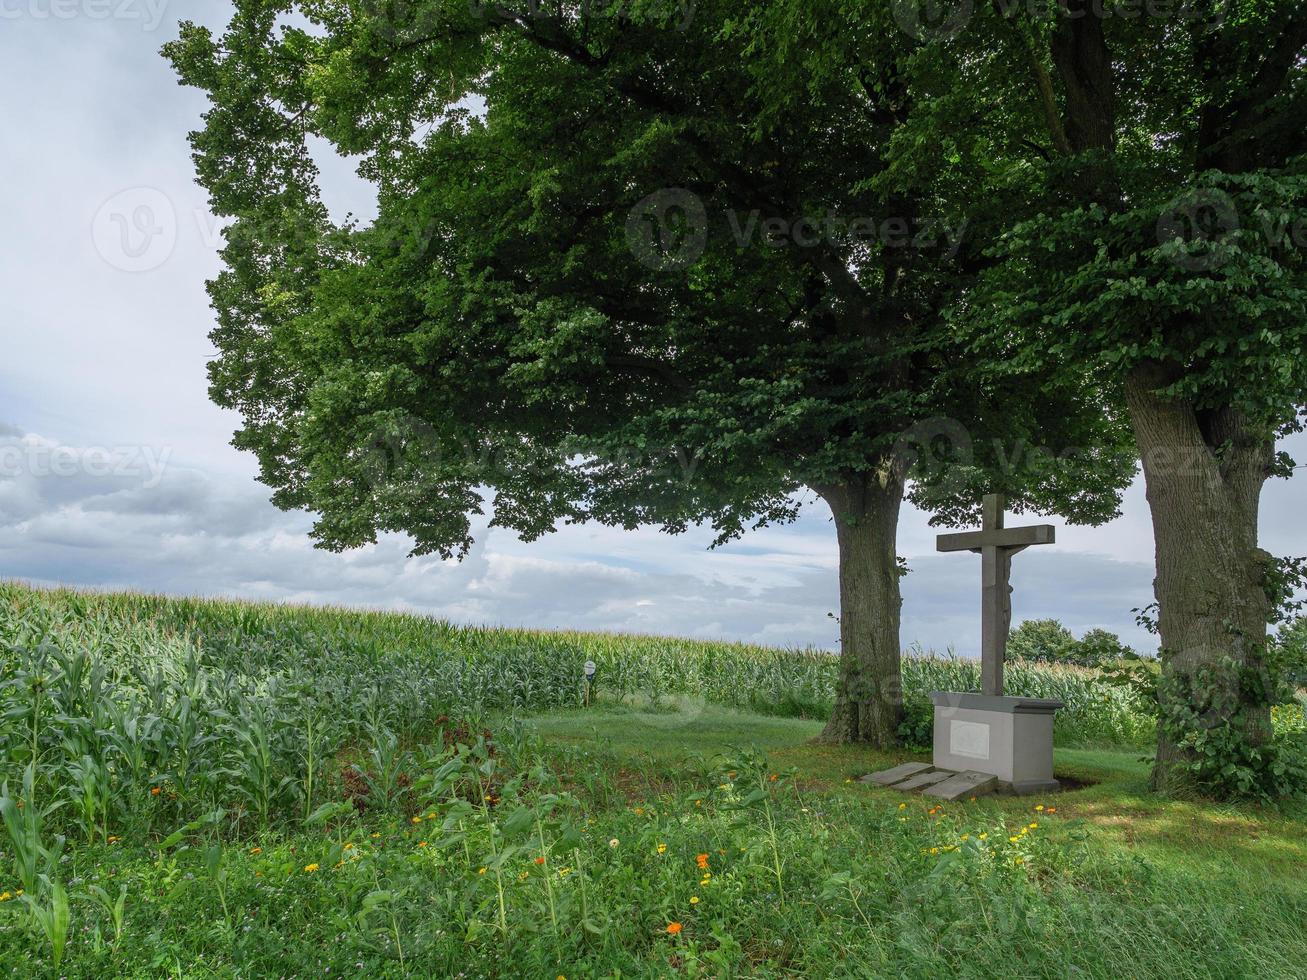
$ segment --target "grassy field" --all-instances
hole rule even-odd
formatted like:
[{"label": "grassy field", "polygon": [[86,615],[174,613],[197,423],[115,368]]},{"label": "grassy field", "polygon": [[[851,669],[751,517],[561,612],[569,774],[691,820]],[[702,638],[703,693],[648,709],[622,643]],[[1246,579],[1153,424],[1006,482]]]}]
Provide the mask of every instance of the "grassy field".
[{"label": "grassy field", "polygon": [[[17,976],[784,976],[1301,976],[1307,954],[1307,841],[1303,810],[1224,807],[1149,797],[1142,744],[1151,722],[1128,697],[1082,670],[1016,667],[1009,674],[1019,692],[1062,697],[1070,706],[1058,730],[1057,772],[1078,787],[1048,799],[987,798],[939,807],[852,780],[906,757],[813,742],[829,702],[834,667],[827,655],[655,638],[465,629],[411,617],[133,596],[100,596],[0,584],[0,945],[0,968]],[[907,693],[976,686],[973,664],[922,657],[906,663]],[[578,676],[586,658],[600,663],[598,703],[578,707]]]}]

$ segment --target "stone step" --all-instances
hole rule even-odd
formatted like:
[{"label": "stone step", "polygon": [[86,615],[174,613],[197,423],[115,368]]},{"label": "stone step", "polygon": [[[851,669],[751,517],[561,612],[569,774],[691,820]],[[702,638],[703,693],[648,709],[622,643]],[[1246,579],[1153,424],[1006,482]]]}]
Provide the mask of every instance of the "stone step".
[{"label": "stone step", "polygon": [[997,789],[998,779],[996,775],[972,771],[965,771],[952,774],[924,790],[923,795],[939,798],[943,800],[952,801],[960,798],[981,795],[993,792]]},{"label": "stone step", "polygon": [[888,786],[896,784],[908,778],[932,770],[932,765],[916,762],[909,762],[886,770],[861,777],[858,781]]},{"label": "stone step", "polygon": [[925,788],[948,779],[955,774],[951,772],[942,770],[931,770],[911,777],[904,781],[894,784],[893,788],[906,792],[910,792]]}]

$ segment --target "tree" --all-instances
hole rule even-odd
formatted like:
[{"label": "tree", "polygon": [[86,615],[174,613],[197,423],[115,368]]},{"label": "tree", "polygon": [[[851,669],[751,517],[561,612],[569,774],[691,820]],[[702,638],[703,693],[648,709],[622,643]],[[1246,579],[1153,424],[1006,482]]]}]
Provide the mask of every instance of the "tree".
[{"label": "tree", "polygon": [[977,329],[1025,364],[1094,372],[1127,410],[1138,445],[1155,532],[1162,670],[1162,717],[1154,781],[1163,790],[1183,784],[1196,733],[1220,732],[1250,757],[1272,759],[1268,685],[1264,663],[1275,561],[1257,545],[1258,501],[1266,479],[1289,474],[1290,460],[1276,452],[1276,437],[1300,430],[1307,389],[1307,279],[1304,275],[1307,127],[1307,6],[1299,2],[1195,2],[1133,12],[1084,0],[1061,0],[1046,17],[1019,3],[977,7],[977,17],[963,29],[935,36],[936,90],[947,97],[969,78],[979,104],[972,111],[1003,126],[1007,164],[995,172],[1020,174],[1039,190],[995,251],[996,263],[963,310]]},{"label": "tree", "polygon": [[[724,542],[752,527],[794,518],[806,487],[830,506],[840,550],[841,673],[829,737],[889,743],[898,724],[900,575],[895,528],[906,488],[956,521],[975,513],[982,488],[1086,522],[1111,517],[1132,470],[1119,417],[1103,410],[1094,380],[1060,371],[1046,378],[976,357],[943,312],[958,294],[1005,211],[1002,194],[958,206],[984,167],[920,165],[896,137],[915,108],[905,42],[882,11],[867,14],[855,46],[831,23],[819,28],[834,57],[818,75],[807,72],[811,49],[785,42],[790,5],[698,4],[688,13],[652,2],[616,7],[395,2],[243,0],[223,37],[189,23],[166,49],[183,82],[206,90],[212,105],[192,146],[215,213],[234,219],[211,295],[218,317],[211,395],[245,419],[234,445],[254,452],[277,505],[317,511],[316,542],[336,550],[371,542],[379,530],[408,532],[418,553],[462,554],[487,490],[496,524],[531,540],[563,522],[656,523],[673,532],[706,521]],[[370,225],[331,225],[318,194],[311,139],[360,158],[359,172],[377,185],[379,215]],[[1013,447],[1051,449],[1014,458]]]},{"label": "tree", "polygon": [[1076,642],[1070,630],[1054,619],[1037,619],[1024,621],[1010,631],[1007,652],[1008,656],[1015,660],[1052,663],[1064,660],[1067,652]]}]

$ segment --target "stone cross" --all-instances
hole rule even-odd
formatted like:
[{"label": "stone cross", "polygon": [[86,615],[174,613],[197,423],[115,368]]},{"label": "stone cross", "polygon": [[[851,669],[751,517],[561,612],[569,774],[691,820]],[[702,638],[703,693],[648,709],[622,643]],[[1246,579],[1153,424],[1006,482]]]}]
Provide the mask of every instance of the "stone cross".
[{"label": "stone cross", "polygon": [[983,694],[996,697],[1003,696],[1003,675],[1005,651],[1011,620],[1011,588],[1009,580],[1012,555],[1030,546],[1055,543],[1055,528],[1049,524],[1012,528],[1004,528],[1004,496],[997,494],[984,495],[982,530],[938,535],[937,550],[943,552],[966,550],[982,554],[982,610],[981,677]]}]

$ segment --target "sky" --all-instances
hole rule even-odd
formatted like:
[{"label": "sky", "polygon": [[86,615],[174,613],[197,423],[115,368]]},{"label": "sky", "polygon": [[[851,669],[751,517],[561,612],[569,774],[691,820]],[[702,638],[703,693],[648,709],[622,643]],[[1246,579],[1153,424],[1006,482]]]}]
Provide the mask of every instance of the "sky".
[{"label": "sky", "polygon": [[[793,525],[762,529],[714,551],[706,528],[673,537],[652,527],[630,532],[596,526],[568,527],[529,545],[479,520],[474,548],[462,563],[408,557],[408,543],[397,535],[340,556],[313,549],[307,536],[312,516],[274,509],[250,459],[228,445],[240,419],[208,402],[205,364],[214,354],[204,281],[218,271],[218,229],[194,180],[186,133],[200,125],[204,97],[178,85],[158,50],[186,19],[221,28],[231,7],[214,0],[0,0],[0,427],[0,579],[418,611],[464,623],[642,632],[834,649],[838,644],[837,546],[828,508],[811,498]],[[1013,562],[1014,619],[1057,617],[1075,632],[1104,627],[1145,651],[1154,648],[1131,611],[1151,602],[1152,536],[1143,489],[1128,490],[1120,519],[1099,528],[1058,527],[1058,544],[1025,552]],[[972,657],[979,648],[979,558],[966,554],[936,554],[927,515],[906,507],[898,545],[912,572],[903,580],[903,642]],[[1275,554],[1307,555],[1307,523],[1300,520],[1306,470],[1293,480],[1269,483],[1263,498],[1262,543]],[[350,164],[321,147],[324,193],[334,216],[369,215],[373,198]],[[1307,459],[1307,439],[1284,447]]]}]

